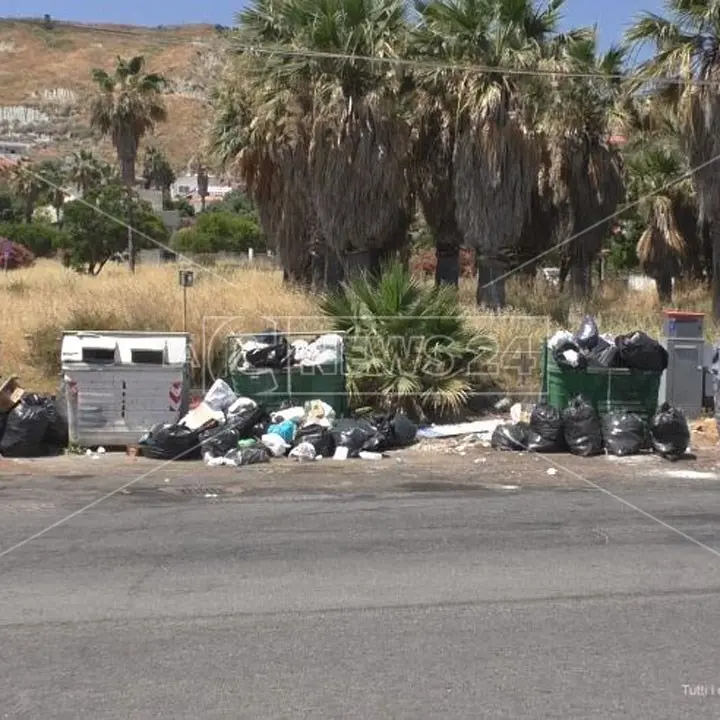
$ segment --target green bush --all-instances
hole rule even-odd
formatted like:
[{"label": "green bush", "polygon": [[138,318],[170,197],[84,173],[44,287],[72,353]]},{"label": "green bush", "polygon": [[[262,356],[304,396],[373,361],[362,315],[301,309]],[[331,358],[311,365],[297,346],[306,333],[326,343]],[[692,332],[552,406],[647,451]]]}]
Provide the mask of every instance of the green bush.
[{"label": "green bush", "polygon": [[41,222],[24,223],[19,222],[0,223],[0,237],[5,237],[29,249],[37,257],[47,257],[52,255],[55,248],[62,245],[63,232],[53,225]]},{"label": "green bush", "polygon": [[260,251],[264,251],[266,246],[265,239],[257,223],[250,218],[241,216],[231,212],[214,211],[202,213],[198,216],[195,224],[190,227],[181,229],[176,234],[173,242],[174,248],[181,252],[203,253],[232,252],[245,252],[251,248]]},{"label": "green bush", "polygon": [[395,263],[386,268],[378,278],[366,275],[354,279],[339,292],[325,297],[320,302],[321,310],[329,319],[334,330],[346,334],[346,360],[349,392],[352,403],[385,411],[401,410],[420,420],[459,414],[467,404],[484,364],[492,352],[490,341],[472,328],[459,303],[457,293],[453,288],[429,286],[416,279],[401,264]]}]

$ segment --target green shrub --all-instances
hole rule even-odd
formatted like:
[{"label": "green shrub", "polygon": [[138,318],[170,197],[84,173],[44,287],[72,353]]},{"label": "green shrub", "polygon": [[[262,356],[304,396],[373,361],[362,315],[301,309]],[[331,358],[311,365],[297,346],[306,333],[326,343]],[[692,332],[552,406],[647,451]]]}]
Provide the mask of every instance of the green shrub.
[{"label": "green shrub", "polygon": [[492,352],[490,341],[472,328],[459,303],[456,290],[446,287],[435,288],[416,279],[401,264],[395,263],[385,268],[379,278],[363,275],[346,284],[341,292],[327,296],[321,300],[320,309],[330,320],[334,330],[346,334],[346,356],[349,394],[354,405],[373,406],[384,411],[401,410],[418,419],[459,414],[466,405],[476,384],[476,375]]}]

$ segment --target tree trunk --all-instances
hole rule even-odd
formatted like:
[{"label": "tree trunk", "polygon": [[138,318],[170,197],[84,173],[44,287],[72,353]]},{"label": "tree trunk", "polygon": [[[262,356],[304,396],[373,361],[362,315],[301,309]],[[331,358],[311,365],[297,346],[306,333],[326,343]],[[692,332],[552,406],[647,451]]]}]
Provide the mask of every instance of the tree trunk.
[{"label": "tree trunk", "polygon": [[343,265],[335,250],[328,248],[325,253],[324,257],[325,265],[325,287],[330,291],[337,291],[341,286],[345,278]]},{"label": "tree trunk", "polygon": [[712,285],[714,274],[714,250],[712,231],[712,223],[707,221],[702,223],[700,232],[702,242],[704,267],[706,276],[705,281],[709,286]]},{"label": "tree trunk", "polygon": [[363,271],[368,272],[372,271],[373,261],[377,256],[373,257],[374,253],[370,251],[355,251],[345,255],[343,264],[346,278],[350,279],[353,276],[360,275]]},{"label": "tree trunk", "polygon": [[568,260],[562,259],[560,263],[558,282],[558,289],[561,294],[564,292],[567,279],[570,269],[570,264]]},{"label": "tree trunk", "polygon": [[121,175],[124,182],[128,187],[133,187],[135,183],[135,170],[136,158],[134,154],[129,154],[129,153],[119,158],[121,170]]},{"label": "tree trunk", "polygon": [[715,322],[720,321],[720,222],[711,222],[709,231],[712,250],[712,280],[713,318]]},{"label": "tree trunk", "polygon": [[662,273],[655,278],[655,281],[659,299],[662,304],[672,304],[672,274],[668,273]]},{"label": "tree trunk", "polygon": [[574,297],[585,297],[589,296],[592,287],[591,268],[586,265],[575,264],[570,267],[571,292]]},{"label": "tree trunk", "polygon": [[312,287],[319,291],[323,290],[325,286],[326,252],[322,249],[317,249],[312,252],[311,257],[311,265]]},{"label": "tree trunk", "polygon": [[505,264],[495,258],[485,257],[481,257],[478,266],[478,280],[476,300],[478,305],[482,305],[491,310],[495,310],[504,308],[506,304],[506,297],[505,278],[501,276],[506,274]]},{"label": "tree trunk", "polygon": [[438,243],[436,247],[436,262],[435,281],[436,287],[444,283],[458,288],[460,272],[460,267],[459,246],[455,245],[442,245]]}]

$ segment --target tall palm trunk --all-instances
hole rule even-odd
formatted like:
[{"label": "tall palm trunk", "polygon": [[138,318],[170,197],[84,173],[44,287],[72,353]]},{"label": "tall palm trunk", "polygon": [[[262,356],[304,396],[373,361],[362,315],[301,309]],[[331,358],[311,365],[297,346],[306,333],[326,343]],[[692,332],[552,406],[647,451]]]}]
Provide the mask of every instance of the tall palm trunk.
[{"label": "tall palm trunk", "polygon": [[459,227],[467,241],[478,253],[478,278],[477,301],[490,309],[500,309],[506,304],[505,277],[510,269],[510,260],[523,230],[530,210],[532,193],[536,180],[538,159],[535,146],[519,123],[507,109],[507,97],[499,99],[494,107],[475,118],[466,118],[457,138],[454,155],[455,181],[454,185]]},{"label": "tall palm trunk", "polygon": [[409,128],[392,116],[393,108],[373,106],[369,101],[363,99],[337,106],[333,119],[318,120],[315,124],[310,152],[310,185],[320,233],[331,243],[335,253],[341,259],[345,276],[373,269],[373,252],[397,243],[399,220],[407,214],[412,201],[408,181],[409,147]]}]

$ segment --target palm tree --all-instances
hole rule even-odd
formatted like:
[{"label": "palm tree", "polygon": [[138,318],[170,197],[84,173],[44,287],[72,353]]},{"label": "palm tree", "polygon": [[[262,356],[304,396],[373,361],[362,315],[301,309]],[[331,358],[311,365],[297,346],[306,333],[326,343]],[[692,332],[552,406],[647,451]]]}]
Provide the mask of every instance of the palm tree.
[{"label": "palm tree", "polygon": [[78,188],[83,198],[93,189],[101,185],[106,175],[106,170],[103,163],[90,151],[86,150],[81,150],[73,153],[69,158],[67,162],[68,168],[68,180]]},{"label": "palm tree", "polygon": [[14,193],[23,201],[24,208],[25,223],[31,223],[35,206],[45,188],[45,184],[41,180],[33,165],[27,160],[21,160],[12,169],[10,175],[10,185]]},{"label": "palm tree", "polygon": [[[254,58],[241,55],[212,95],[214,113],[209,150],[219,166],[228,172],[239,174],[256,205],[262,227],[271,247],[278,253],[287,281],[307,283],[310,279],[310,249],[317,220],[309,191],[308,156],[311,121],[312,95],[307,76],[283,72],[283,59]],[[240,39],[251,44],[291,44],[291,35],[282,28],[282,14],[286,9],[284,4],[258,1],[241,15]]]},{"label": "palm tree", "polygon": [[[101,69],[94,69],[91,74],[99,89],[91,103],[91,126],[100,132],[102,136],[109,136],[116,150],[123,180],[129,192],[135,182],[136,159],[140,141],[145,135],[153,130],[158,123],[166,120],[167,114],[161,94],[166,81],[160,74],[144,74],[144,57],[136,56],[127,61],[119,57],[112,75]],[[132,237],[132,217],[128,216],[128,245],[129,265],[132,273],[135,269],[135,256]]]},{"label": "palm tree", "polygon": [[91,103],[91,125],[104,136],[110,137],[117,154],[123,180],[128,185],[134,185],[136,160],[140,141],[148,133],[153,131],[157,124],[168,119],[161,92],[167,83],[161,74],[143,74],[145,62],[141,55],[127,60],[118,57],[113,75],[101,69],[94,69],[91,75],[99,88]]},{"label": "palm tree", "polygon": [[[630,49],[650,44],[654,47],[655,55],[637,70],[658,79],[654,83],[646,83],[649,92],[662,95],[678,111],[685,155],[689,166],[697,169],[693,175],[693,184],[697,193],[701,223],[709,225],[713,259],[713,316],[716,321],[720,320],[720,188],[717,183],[717,168],[713,165],[720,154],[720,95],[715,84],[720,78],[720,18],[715,0],[665,0],[666,17],[651,13],[643,13],[626,33],[626,41]],[[664,80],[674,83],[671,87]]]},{"label": "palm tree", "polygon": [[672,280],[685,273],[697,279],[703,278],[703,244],[697,219],[698,215],[697,200],[691,180],[687,175],[687,162],[682,150],[675,113],[651,100],[637,103],[632,125],[637,140],[625,149],[628,195],[639,202],[635,212],[645,228],[637,244],[636,253],[645,272],[655,279],[660,302],[672,302]]},{"label": "palm tree", "polygon": [[201,211],[206,210],[206,199],[208,195],[208,191],[209,177],[207,169],[204,165],[198,165],[197,174],[197,186],[198,194],[201,199]]},{"label": "palm tree", "polygon": [[[248,130],[250,135],[242,153],[242,162],[257,188],[261,176],[263,189],[276,197],[283,210],[279,222],[288,238],[304,237],[303,245],[330,243],[330,250],[342,260],[346,272],[378,265],[383,255],[406,243],[412,204],[408,174],[410,132],[399,111],[399,75],[386,65],[351,59],[321,59],[310,57],[297,59],[275,58],[256,63],[256,80],[250,94],[253,119]],[[242,43],[283,45],[290,50],[388,58],[394,57],[406,29],[404,4],[399,0],[287,0],[277,3],[267,0],[259,0],[239,16]]]},{"label": "palm tree", "polygon": [[624,95],[621,77],[625,53],[621,48],[612,47],[604,54],[598,53],[596,30],[579,33],[558,48],[558,56],[565,67],[588,75],[584,77],[565,78],[555,86],[541,122],[547,153],[543,169],[547,177],[545,188],[554,213],[554,239],[561,244],[561,287],[570,272],[572,291],[586,297],[590,289],[592,263],[599,253],[610,228],[609,218],[624,199],[625,194],[621,156],[618,150],[610,141],[613,124],[620,117]]},{"label": "palm tree", "polygon": [[170,189],[176,178],[175,174],[166,156],[158,149],[151,146],[146,149],[143,166],[143,177],[145,189],[149,189],[152,187],[163,192],[163,206],[167,208],[170,198]]},{"label": "palm tree", "polygon": [[[455,262],[456,248],[462,241],[479,251],[480,267],[478,278],[478,302],[494,308],[505,305],[504,277],[512,263],[511,257],[527,223],[539,162],[534,132],[535,96],[528,81],[517,75],[466,70],[422,73],[418,78],[419,92],[418,142],[416,156],[420,200],[427,220],[435,234],[439,254],[450,254]],[[433,0],[418,5],[422,23],[415,36],[418,53],[447,62],[526,70],[535,68],[543,56],[543,46],[555,36],[562,0],[553,0],[545,9],[537,9],[532,0]]]},{"label": "palm tree", "polygon": [[67,167],[63,160],[53,159],[42,162],[38,167],[37,172],[44,182],[42,194],[49,200],[55,211],[56,220],[60,227],[62,224],[62,210],[65,200],[66,192],[63,188],[68,179]]}]

